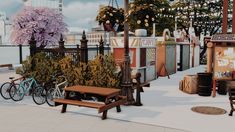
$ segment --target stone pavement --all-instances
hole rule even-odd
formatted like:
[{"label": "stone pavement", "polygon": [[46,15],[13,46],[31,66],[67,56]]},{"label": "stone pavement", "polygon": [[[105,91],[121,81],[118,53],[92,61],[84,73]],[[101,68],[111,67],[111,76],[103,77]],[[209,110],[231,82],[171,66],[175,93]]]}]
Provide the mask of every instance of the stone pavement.
[{"label": "stone pavement", "polygon": [[[108,113],[108,120],[101,120],[100,117],[96,110],[82,107],[68,106],[67,112],[63,114],[60,113],[61,107],[50,107],[45,104],[41,106],[35,105],[30,97],[26,97],[23,101],[16,103],[10,100],[5,100],[0,97],[0,132],[13,132],[17,130],[19,132],[31,131],[62,132],[66,131],[71,132],[75,131],[78,132],[107,131],[117,132],[115,131],[133,132],[131,131],[140,132],[146,131],[151,132],[208,132],[218,132],[235,130],[235,124],[234,126],[235,118],[227,115],[227,113],[223,115],[205,115],[192,112],[191,109],[194,106],[210,106],[219,107],[228,111],[230,110],[228,96],[217,95],[215,98],[209,97],[203,97],[196,95],[189,95],[178,90],[179,79],[180,81],[185,74],[194,74],[205,70],[204,66],[198,67],[171,75],[171,79],[167,79],[167,77],[163,77],[151,82],[151,88],[145,88],[145,92],[142,95],[142,102],[144,105],[140,107],[132,106],[121,106],[123,112],[119,113],[116,113],[115,109],[111,109]],[[0,70],[0,83],[4,82],[9,76],[14,75],[14,71]]]}]

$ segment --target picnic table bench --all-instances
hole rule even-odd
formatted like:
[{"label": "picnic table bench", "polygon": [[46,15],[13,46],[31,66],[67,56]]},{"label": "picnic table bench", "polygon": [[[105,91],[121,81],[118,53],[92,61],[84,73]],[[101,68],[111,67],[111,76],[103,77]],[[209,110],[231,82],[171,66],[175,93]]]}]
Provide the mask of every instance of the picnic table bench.
[{"label": "picnic table bench", "polygon": [[11,64],[0,64],[0,67],[9,67],[7,68],[11,70],[13,67],[13,65]]},{"label": "picnic table bench", "polygon": [[[116,107],[117,112],[121,112],[121,110],[120,105],[124,104],[126,101],[126,97],[120,96],[120,89],[108,88],[97,87],[91,86],[72,86],[64,89],[65,91],[65,97],[63,98],[54,99],[56,106],[61,105],[62,105],[62,108],[61,113],[65,113],[66,111],[67,105],[71,105],[80,106],[98,109],[98,113],[103,113],[101,118],[104,119],[106,119],[108,110],[114,107]],[[99,102],[90,100],[90,101],[80,98],[82,99],[77,100],[69,98],[70,91],[71,92],[75,92],[80,94],[77,95],[83,96],[81,95],[88,94],[94,96],[98,96],[103,98],[103,102]]]}]

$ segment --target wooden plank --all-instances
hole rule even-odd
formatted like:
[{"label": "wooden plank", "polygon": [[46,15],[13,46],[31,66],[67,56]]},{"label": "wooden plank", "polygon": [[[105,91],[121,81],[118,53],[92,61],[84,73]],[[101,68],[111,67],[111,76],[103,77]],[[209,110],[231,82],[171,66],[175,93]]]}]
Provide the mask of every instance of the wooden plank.
[{"label": "wooden plank", "polygon": [[0,67],[13,67],[12,64],[1,64]]},{"label": "wooden plank", "polygon": [[65,104],[73,105],[82,106],[86,107],[99,109],[105,105],[106,104],[96,103],[84,101],[73,100],[65,99],[54,99],[54,102],[58,103]]},{"label": "wooden plank", "polygon": [[113,95],[118,95],[120,91],[120,89],[110,88],[97,87],[91,86],[84,86],[76,85],[78,86],[73,86],[65,88],[65,91],[71,91],[83,93],[98,94],[96,95],[106,96],[104,97],[108,96]]},{"label": "wooden plank", "polygon": [[116,107],[125,103],[126,102],[126,98],[127,97],[123,98],[109,104],[107,104],[103,106],[98,109],[98,113],[101,113],[110,109],[114,107]]}]

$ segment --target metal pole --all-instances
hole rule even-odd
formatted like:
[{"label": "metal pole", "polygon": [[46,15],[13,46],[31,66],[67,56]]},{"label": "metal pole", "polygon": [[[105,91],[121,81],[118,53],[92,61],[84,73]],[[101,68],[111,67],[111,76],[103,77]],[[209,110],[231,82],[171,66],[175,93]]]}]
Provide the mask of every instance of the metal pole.
[{"label": "metal pole", "polygon": [[[124,24],[124,43],[125,53],[125,57],[128,56],[129,58],[129,26],[127,22],[128,21],[125,20]],[[128,6],[129,0],[124,0],[124,6],[125,14],[125,18],[126,20],[127,19],[126,17],[128,14]]]},{"label": "metal pole", "polygon": [[[133,96],[132,88],[131,73],[130,64],[129,47],[129,27],[127,21],[125,20],[124,23],[124,54],[124,61],[122,67],[122,84],[121,82],[122,90],[122,95],[127,96],[127,100],[126,105],[131,105],[135,103]],[[127,19],[126,16],[128,16],[128,6],[129,0],[124,0],[124,4],[125,18],[126,20]]]},{"label": "metal pole", "polygon": [[21,65],[22,63],[22,45],[20,43],[19,48],[19,61]]}]

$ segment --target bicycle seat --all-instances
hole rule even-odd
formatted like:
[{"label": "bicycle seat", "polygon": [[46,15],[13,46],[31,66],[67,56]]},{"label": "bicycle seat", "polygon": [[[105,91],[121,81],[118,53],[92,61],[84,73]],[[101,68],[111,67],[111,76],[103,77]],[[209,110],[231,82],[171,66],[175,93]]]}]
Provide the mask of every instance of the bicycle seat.
[{"label": "bicycle seat", "polygon": [[15,77],[9,77],[9,79],[13,80]]}]

